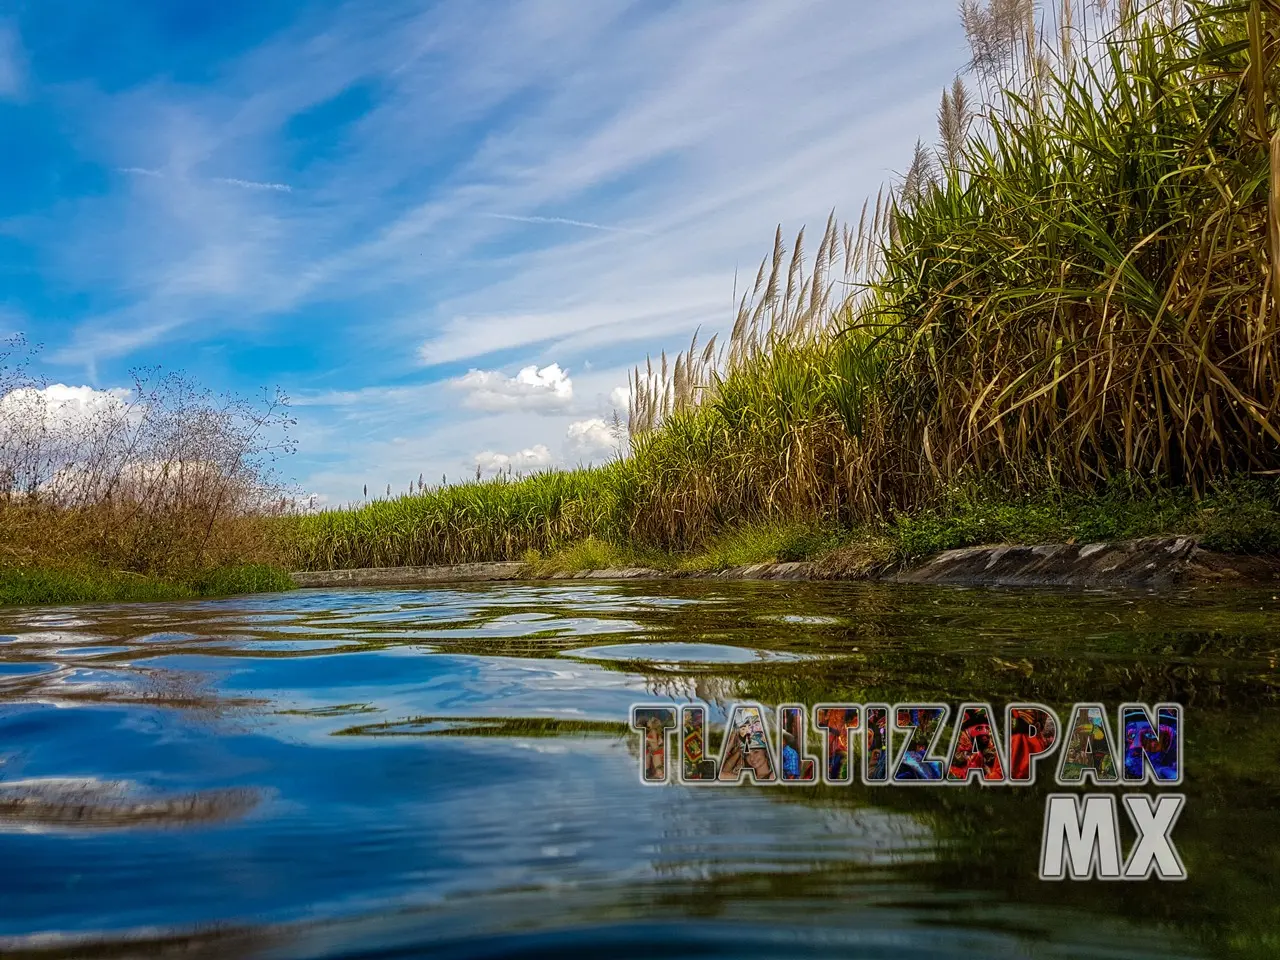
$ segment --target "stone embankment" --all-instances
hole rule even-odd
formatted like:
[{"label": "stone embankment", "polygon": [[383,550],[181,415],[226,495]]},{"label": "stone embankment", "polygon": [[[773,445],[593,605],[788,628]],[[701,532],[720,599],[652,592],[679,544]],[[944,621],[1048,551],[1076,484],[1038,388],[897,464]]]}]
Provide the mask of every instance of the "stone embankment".
[{"label": "stone embankment", "polygon": [[1280,584],[1280,559],[1229,555],[1202,549],[1194,537],[1157,537],[1107,543],[976,547],[946,551],[913,568],[895,574],[890,578],[900,582],[1005,586],[1051,586],[1169,588],[1217,583],[1258,584]]},{"label": "stone embankment", "polygon": [[[946,551],[911,568],[882,574],[874,578],[893,582],[979,586],[1140,588],[1163,589],[1213,584],[1280,586],[1280,558],[1257,558],[1223,554],[1203,549],[1194,537],[1155,537],[1136,540],[1086,544],[1010,545],[981,546]],[[428,567],[373,568],[294,573],[294,580],[303,587],[380,586],[545,579],[589,579],[596,580],[645,579],[794,580],[867,579],[866,573],[848,575],[821,564],[808,562],[765,563],[712,572],[667,571],[645,568],[623,568],[582,571],[535,578],[520,561]]]}]

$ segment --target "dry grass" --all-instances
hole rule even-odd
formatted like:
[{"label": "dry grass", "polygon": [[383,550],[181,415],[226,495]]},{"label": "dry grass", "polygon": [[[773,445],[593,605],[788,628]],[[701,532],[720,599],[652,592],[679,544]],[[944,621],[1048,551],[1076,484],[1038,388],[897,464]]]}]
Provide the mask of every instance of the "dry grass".
[{"label": "dry grass", "polygon": [[0,347],[0,568],[98,569],[186,579],[228,564],[273,563],[282,559],[281,544],[271,519],[288,509],[289,501],[271,478],[272,461],[288,449],[287,427],[291,424],[283,396],[268,395],[259,403],[210,394],[177,375],[140,374],[128,393],[92,395],[59,386],[47,389],[26,374],[25,346],[17,340]]}]

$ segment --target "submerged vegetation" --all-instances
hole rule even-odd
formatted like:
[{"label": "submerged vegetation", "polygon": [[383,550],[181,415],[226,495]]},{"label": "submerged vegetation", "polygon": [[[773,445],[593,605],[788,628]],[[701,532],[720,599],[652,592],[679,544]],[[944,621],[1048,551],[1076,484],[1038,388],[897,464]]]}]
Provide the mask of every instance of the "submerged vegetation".
[{"label": "submerged vegetation", "polygon": [[1280,2],[1269,0],[1063,3],[1049,11],[1032,0],[966,0],[961,11],[972,52],[970,89],[960,78],[941,98],[937,150],[920,145],[902,182],[867,205],[856,227],[830,220],[809,262],[802,232],[788,249],[780,233],[739,307],[731,335],[637,370],[631,381],[630,454],[600,468],[464,484],[287,521],[291,557],[300,568],[354,567],[536,557],[548,569],[649,556],[648,565],[718,566],[812,555],[857,542],[886,563],[973,542],[1101,538],[1165,532],[1201,532],[1213,547],[1251,552],[1280,550],[1280,155]]}]

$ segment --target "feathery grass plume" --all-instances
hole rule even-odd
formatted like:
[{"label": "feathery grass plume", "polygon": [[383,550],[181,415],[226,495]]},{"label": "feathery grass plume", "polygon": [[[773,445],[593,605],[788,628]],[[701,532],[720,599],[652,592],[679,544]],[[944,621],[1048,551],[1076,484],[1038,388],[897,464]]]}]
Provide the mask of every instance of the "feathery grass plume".
[{"label": "feathery grass plume", "polygon": [[[792,255],[788,266],[786,288],[782,304],[787,305],[793,303],[797,291],[801,285],[801,269],[803,253],[804,228],[802,226],[792,247]],[[770,301],[771,318],[770,331],[776,332],[778,315],[777,304],[775,300]]]},{"label": "feathery grass plume", "polygon": [[1037,30],[1037,0],[1022,0],[1021,7],[1024,35],[1023,39],[1026,67],[1033,96],[1038,97],[1042,91],[1042,81],[1050,66],[1040,49]]},{"label": "feathery grass plume", "polygon": [[1007,57],[1007,37],[1002,34],[990,8],[986,7],[978,0],[962,0],[961,9],[962,24],[970,49],[970,68],[975,71],[983,82],[991,82],[998,79]]},{"label": "feathery grass plume", "polygon": [[774,245],[768,279],[765,285],[764,292],[752,314],[751,325],[753,329],[759,329],[762,320],[772,311],[777,299],[780,267],[785,254],[785,249],[782,238],[781,225],[776,228]]},{"label": "feathery grass plume", "polygon": [[1134,7],[1133,0],[1118,0],[1116,19],[1122,35],[1126,36],[1131,34],[1135,28]]},{"label": "feathery grass plume", "polygon": [[954,169],[958,166],[960,150],[963,144],[958,132],[958,124],[952,103],[950,91],[944,88],[938,113],[939,148],[948,168]]},{"label": "feathery grass plume", "polygon": [[828,221],[814,261],[814,271],[811,279],[809,303],[805,315],[809,325],[808,330],[796,332],[812,332],[821,310],[825,308],[829,292],[825,282],[829,270],[834,260],[837,229],[834,209],[829,215]]},{"label": "feathery grass plume", "polygon": [[676,356],[674,365],[672,385],[672,409],[677,411],[683,408],[691,392],[689,388],[687,366],[684,353]]},{"label": "feathery grass plume", "polygon": [[1040,56],[1037,28],[1038,0],[975,0],[962,0],[960,11],[962,24],[970,49],[970,68],[974,70],[984,88],[999,90],[1017,88],[1027,82],[1034,88],[1039,83],[1045,69]]},{"label": "feathery grass plume", "polygon": [[962,138],[967,137],[973,120],[973,108],[970,96],[962,78],[958,75],[953,79],[952,90],[952,102],[958,125],[959,133]]},{"label": "feathery grass plume", "polygon": [[938,114],[939,148],[946,168],[953,171],[959,171],[962,165],[964,149],[972,119],[972,109],[970,105],[967,91],[961,77],[957,76],[950,90],[944,89]]},{"label": "feathery grass plume", "polygon": [[930,189],[938,185],[932,156],[921,140],[917,140],[911,163],[903,179],[901,190],[901,197],[905,205],[911,205],[920,201]]},{"label": "feathery grass plume", "polygon": [[1074,21],[1075,0],[1062,0],[1061,10],[1059,15],[1060,49],[1061,63],[1069,70],[1072,65],[1074,54]]}]

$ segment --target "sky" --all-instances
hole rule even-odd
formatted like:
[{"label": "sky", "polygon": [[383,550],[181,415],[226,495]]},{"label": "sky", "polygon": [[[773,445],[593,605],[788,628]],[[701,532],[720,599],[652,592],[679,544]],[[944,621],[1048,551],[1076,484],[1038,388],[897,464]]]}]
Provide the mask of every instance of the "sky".
[{"label": "sky", "polygon": [[315,0],[0,0],[0,337],[20,332],[40,346],[35,369],[51,386],[119,392],[141,366],[180,370],[217,390],[284,389],[294,406],[296,451],[282,467],[299,488],[333,505],[439,478],[604,461],[617,445],[608,425],[615,408],[625,418],[627,371],[635,364],[731,326],[734,290],[770,250],[774,229],[819,231],[831,211],[855,220],[865,198],[902,174],[917,139],[935,140],[938,98],[968,57],[953,0],[487,0],[319,2]]}]

